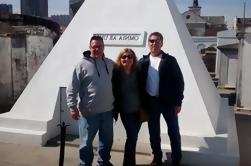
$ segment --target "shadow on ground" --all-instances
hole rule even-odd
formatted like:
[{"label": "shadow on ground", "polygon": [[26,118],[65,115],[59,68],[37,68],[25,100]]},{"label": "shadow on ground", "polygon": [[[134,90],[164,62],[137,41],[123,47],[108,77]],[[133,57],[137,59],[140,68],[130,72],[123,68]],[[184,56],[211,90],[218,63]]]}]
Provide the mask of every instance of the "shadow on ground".
[{"label": "shadow on ground", "polygon": [[[59,135],[49,140],[45,146],[48,147],[53,147],[60,146],[61,140],[61,136]],[[65,143],[67,146],[67,142],[73,142],[77,141],[78,137],[74,135],[66,135],[65,139]],[[77,146],[79,145],[77,144],[76,144]]]}]

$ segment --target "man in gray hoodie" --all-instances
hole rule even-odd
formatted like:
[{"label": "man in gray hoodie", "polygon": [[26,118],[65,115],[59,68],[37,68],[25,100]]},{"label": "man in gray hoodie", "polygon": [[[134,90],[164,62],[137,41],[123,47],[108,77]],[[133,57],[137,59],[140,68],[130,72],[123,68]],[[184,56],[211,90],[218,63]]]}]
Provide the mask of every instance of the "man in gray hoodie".
[{"label": "man in gray hoodie", "polygon": [[[72,118],[78,121],[79,129],[80,147],[79,151],[80,159],[80,166],[91,166],[93,161],[93,148],[92,144],[95,136],[99,131],[99,136],[98,165],[103,166],[108,166],[112,165],[109,160],[111,159],[110,152],[113,141],[113,118],[112,113],[114,97],[113,97],[111,80],[112,76],[112,72],[114,64],[113,61],[105,57],[104,56],[104,43],[102,38],[98,36],[93,36],[90,40],[89,50],[83,53],[83,58],[76,66],[73,72],[72,79],[67,89],[67,104],[70,109]],[[78,99],[80,100],[78,104]]]}]

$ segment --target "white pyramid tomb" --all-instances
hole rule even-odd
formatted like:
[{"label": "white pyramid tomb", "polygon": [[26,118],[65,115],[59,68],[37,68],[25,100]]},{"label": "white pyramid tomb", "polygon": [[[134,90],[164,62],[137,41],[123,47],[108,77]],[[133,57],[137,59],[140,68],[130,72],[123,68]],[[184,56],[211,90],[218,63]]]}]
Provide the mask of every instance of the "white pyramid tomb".
[{"label": "white pyramid tomb", "polygon": [[[157,31],[162,33],[164,37],[163,51],[167,52],[176,57],[184,76],[185,84],[184,101],[183,99],[182,111],[179,115],[180,131],[181,131],[183,148],[188,151],[195,151],[200,152],[205,151],[222,154],[230,154],[238,157],[238,143],[235,139],[236,137],[235,126],[232,121],[234,116],[228,112],[227,102],[221,99],[197,51],[181,16],[172,0],[86,0],[65,31],[53,49],[43,63],[11,110],[12,111],[0,115],[0,142],[6,142],[44,145],[47,140],[59,134],[59,115],[60,109],[65,109],[65,100],[60,97],[60,87],[66,87],[71,77],[72,71],[81,58],[84,50],[88,49],[89,41],[90,37],[94,34],[104,35],[105,43],[105,55],[115,60],[121,48],[129,47],[134,50],[139,58],[148,53],[147,40],[148,35],[152,32]],[[115,130],[114,143],[123,142],[126,138],[123,131],[121,135],[120,132],[125,130],[119,121],[115,126]],[[162,118],[161,124],[162,140],[162,148],[167,150],[169,146],[166,125]],[[145,123],[141,129],[138,144],[149,144],[147,126]],[[76,129],[73,124],[69,129],[69,133],[76,133]],[[233,135],[229,134],[229,127]]]}]

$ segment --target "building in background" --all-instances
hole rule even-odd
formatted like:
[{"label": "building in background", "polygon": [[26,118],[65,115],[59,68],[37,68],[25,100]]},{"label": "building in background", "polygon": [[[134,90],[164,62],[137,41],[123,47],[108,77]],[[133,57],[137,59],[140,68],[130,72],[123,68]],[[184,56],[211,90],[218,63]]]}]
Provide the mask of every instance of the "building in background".
[{"label": "building in background", "polygon": [[223,31],[227,29],[227,25],[225,21],[225,17],[223,16],[203,16],[201,15],[201,11],[202,7],[199,4],[198,0],[193,0],[192,6],[188,6],[188,10],[181,14],[183,18],[190,34],[191,34],[193,40],[198,50],[201,54],[203,60],[210,74],[214,80],[214,81],[217,86],[217,80],[214,78],[216,74],[215,73],[217,45],[217,32]]},{"label": "building in background", "polygon": [[82,4],[85,0],[69,0],[69,12],[71,17],[73,17],[77,12],[79,8],[80,8]]},{"label": "building in background", "polygon": [[225,17],[223,16],[203,16],[201,15],[201,11],[202,7],[199,6],[199,4],[198,0],[193,0],[193,2],[192,6],[188,7],[189,10],[182,13],[182,16],[189,31],[191,35],[198,50],[199,51],[207,48],[212,47],[216,48],[217,44],[217,32],[222,31],[227,29],[227,25],[225,21]]},{"label": "building in background", "polygon": [[51,20],[56,22],[61,26],[67,27],[68,25],[71,20],[69,15],[51,15],[50,18]]},{"label": "building in background", "polygon": [[72,18],[71,17],[70,15],[51,15],[50,17],[50,21],[51,20],[58,23],[60,26],[60,33],[62,34],[70,22]]},{"label": "building in background", "polygon": [[225,30],[227,31],[218,32],[217,37],[217,58],[216,65],[217,63],[216,72],[216,77],[219,78],[218,85],[219,88],[235,89],[236,85],[237,74],[238,56],[238,46],[239,42],[237,38],[236,37],[236,30]]},{"label": "building in background", "polygon": [[239,50],[240,46],[239,45],[239,41],[241,37],[243,29],[246,28],[251,27],[251,18],[234,18],[233,22],[234,24],[233,25],[234,29],[220,32],[218,32],[217,37],[217,58],[216,75],[219,79],[219,87],[222,88],[227,89],[231,89],[235,90],[237,82],[237,71],[239,62],[239,58],[238,54],[240,54]]},{"label": "building in background", "polygon": [[50,19],[53,21],[57,22],[60,26],[60,30],[61,34],[62,34],[70,22],[81,6],[83,4],[84,0],[69,0],[69,15],[52,15],[51,14]]},{"label": "building in background", "polygon": [[49,20],[31,16],[14,14],[4,15],[0,15],[0,81],[0,113],[8,111],[12,106],[20,95],[32,77],[38,69],[53,47],[59,37],[59,25],[54,22]]},{"label": "building in background", "polygon": [[224,16],[201,16],[201,8],[198,3],[198,0],[193,0],[193,5],[189,7],[188,6],[189,10],[184,12],[182,15],[185,21],[185,23],[189,31],[192,36],[216,36],[219,31],[225,30],[228,28],[227,27]]},{"label": "building in background", "polygon": [[21,14],[27,15],[40,17],[47,18],[48,16],[48,0],[21,0]]},{"label": "building in background", "polygon": [[0,4],[0,14],[12,14],[13,12],[13,8],[11,4]]}]

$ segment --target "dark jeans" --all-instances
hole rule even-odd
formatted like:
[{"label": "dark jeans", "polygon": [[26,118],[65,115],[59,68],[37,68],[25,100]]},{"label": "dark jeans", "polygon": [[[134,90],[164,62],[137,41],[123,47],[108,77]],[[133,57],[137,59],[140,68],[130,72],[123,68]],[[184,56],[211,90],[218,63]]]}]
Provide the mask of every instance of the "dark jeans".
[{"label": "dark jeans", "polygon": [[136,161],[135,157],[137,140],[138,139],[138,135],[141,125],[141,123],[138,118],[138,114],[136,113],[121,113],[121,119],[123,124],[125,128],[127,137],[124,150],[124,158],[123,165],[126,166],[132,166],[136,165]]},{"label": "dark jeans", "polygon": [[160,115],[162,114],[167,124],[168,129],[168,133],[170,140],[172,153],[171,156],[173,162],[176,163],[180,161],[182,156],[181,153],[181,139],[179,129],[178,121],[178,117],[173,106],[165,106],[156,98],[150,98],[149,103],[149,107],[148,111],[150,115],[150,117],[148,123],[150,138],[151,147],[153,151],[154,159],[157,160],[162,160],[161,140],[160,133]]}]

